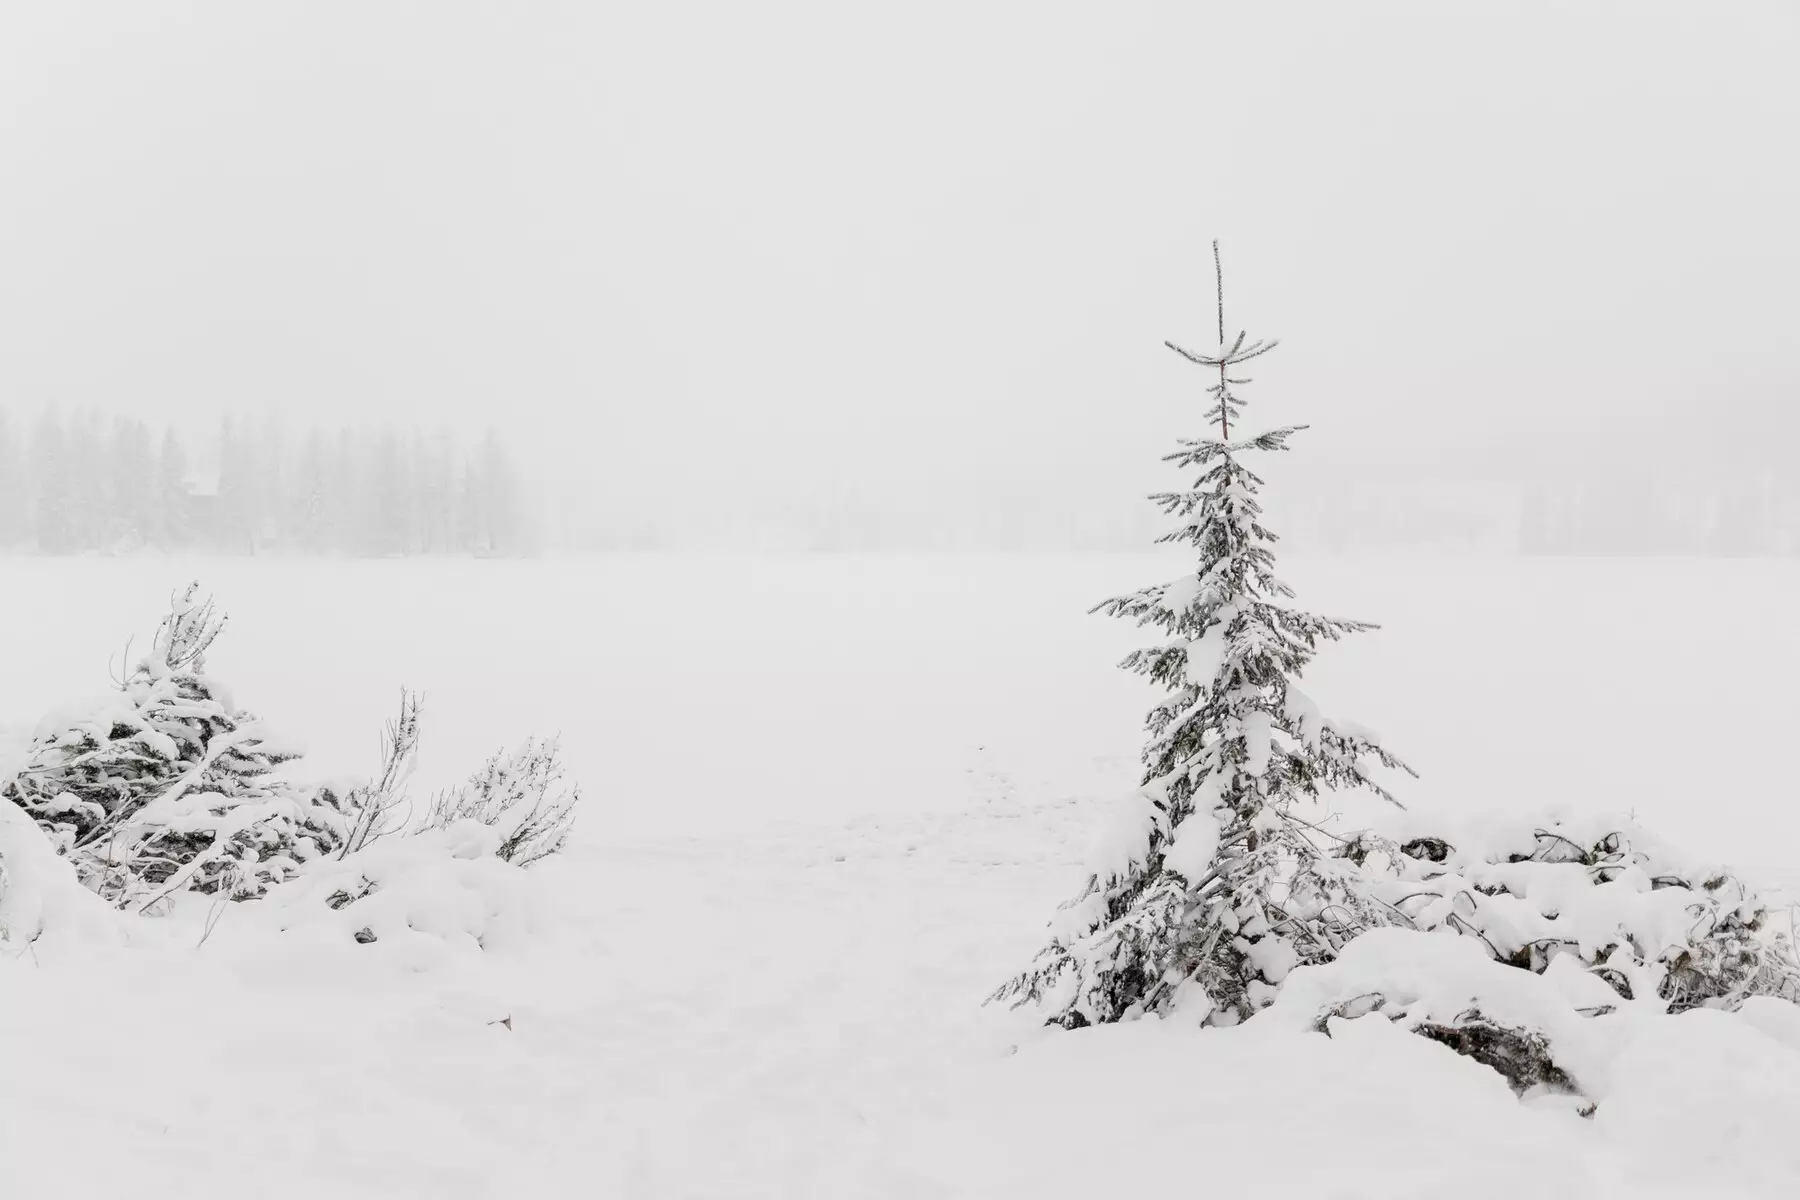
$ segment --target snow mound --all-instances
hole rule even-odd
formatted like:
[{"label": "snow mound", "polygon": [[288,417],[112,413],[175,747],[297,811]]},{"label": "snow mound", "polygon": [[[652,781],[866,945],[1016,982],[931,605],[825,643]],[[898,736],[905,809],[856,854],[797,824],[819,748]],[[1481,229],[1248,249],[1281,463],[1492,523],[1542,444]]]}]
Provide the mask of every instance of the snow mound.
[{"label": "snow mound", "polygon": [[118,944],[124,936],[113,912],[82,886],[70,861],[60,857],[32,819],[15,803],[0,795],[0,947],[10,951],[38,947],[47,934],[52,944],[65,937],[79,946]]},{"label": "snow mound", "polygon": [[428,970],[456,956],[518,949],[543,922],[543,913],[525,870],[501,860],[494,852],[503,832],[474,820],[463,820],[445,829],[385,838],[350,855],[306,864],[295,879],[271,890],[259,904],[239,909],[231,923],[237,937],[264,937],[270,931],[358,953],[394,959],[413,970]]},{"label": "snow mound", "polygon": [[[1496,962],[1477,941],[1447,933],[1423,933],[1390,927],[1368,931],[1350,942],[1333,963],[1296,968],[1259,1021],[1332,1034],[1344,1021],[1379,1015],[1408,1030],[1445,1042],[1501,1071],[1522,1092],[1537,1087],[1592,1096],[1590,1081],[1604,1077],[1608,1028],[1597,1025],[1595,1017],[1616,1011],[1616,996],[1606,984],[1562,958],[1543,976]],[[1504,1061],[1490,1061],[1484,1047],[1467,1044],[1477,1031],[1511,1030],[1518,1041]]]}]

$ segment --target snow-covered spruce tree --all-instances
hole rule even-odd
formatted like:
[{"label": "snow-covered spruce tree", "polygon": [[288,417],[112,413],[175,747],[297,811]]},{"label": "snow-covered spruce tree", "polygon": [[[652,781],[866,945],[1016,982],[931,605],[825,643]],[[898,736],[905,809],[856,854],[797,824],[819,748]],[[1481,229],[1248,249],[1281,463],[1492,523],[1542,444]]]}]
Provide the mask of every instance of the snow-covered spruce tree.
[{"label": "snow-covered spruce tree", "polygon": [[279,769],[297,753],[280,745],[255,716],[238,708],[204,670],[205,655],[225,623],[195,585],[176,598],[158,630],[150,653],[129,670],[114,693],[98,701],[53,713],[41,723],[25,764],[0,789],[36,821],[86,886],[120,908],[142,909],[181,890],[251,898],[292,876],[301,863],[340,847],[354,824],[353,798],[302,788],[286,778]]},{"label": "snow-covered spruce tree", "polygon": [[1062,908],[1049,944],[1027,971],[1002,986],[991,999],[1044,1005],[1052,1022],[1072,1028],[1190,1004],[1210,1024],[1234,1024],[1272,1001],[1276,987],[1296,964],[1327,962],[1357,932],[1390,922],[1390,912],[1364,885],[1354,864],[1323,852],[1295,805],[1331,789],[1363,787],[1394,800],[1367,772],[1369,762],[1410,771],[1363,729],[1326,719],[1294,683],[1322,643],[1374,626],[1319,616],[1284,605],[1294,593],[1274,576],[1273,534],[1262,524],[1258,477],[1243,461],[1253,453],[1283,451],[1301,425],[1245,436],[1236,431],[1244,406],[1234,369],[1274,348],[1276,342],[1227,338],[1217,243],[1219,348],[1199,354],[1165,343],[1189,361],[1218,373],[1207,418],[1218,434],[1182,442],[1166,460],[1200,473],[1192,487],[1152,497],[1176,523],[1159,541],[1187,543],[1199,556],[1193,575],[1104,602],[1095,609],[1157,628],[1160,640],[1127,656],[1122,665],[1169,691],[1148,715],[1144,781],[1121,819],[1112,851],[1096,864],[1083,892]]}]

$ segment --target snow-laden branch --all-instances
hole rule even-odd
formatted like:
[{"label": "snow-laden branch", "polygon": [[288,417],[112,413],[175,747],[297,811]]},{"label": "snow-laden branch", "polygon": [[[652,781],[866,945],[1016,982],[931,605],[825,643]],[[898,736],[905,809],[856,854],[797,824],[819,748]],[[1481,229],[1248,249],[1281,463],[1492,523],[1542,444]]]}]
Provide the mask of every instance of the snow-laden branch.
[{"label": "snow-laden branch", "polygon": [[1172,341],[1165,341],[1165,345],[1193,363],[1213,368],[1233,366],[1259,356],[1277,347],[1280,343],[1275,339],[1260,340],[1249,343],[1246,333],[1239,333],[1231,346],[1222,346],[1208,353],[1198,353],[1190,351]]}]

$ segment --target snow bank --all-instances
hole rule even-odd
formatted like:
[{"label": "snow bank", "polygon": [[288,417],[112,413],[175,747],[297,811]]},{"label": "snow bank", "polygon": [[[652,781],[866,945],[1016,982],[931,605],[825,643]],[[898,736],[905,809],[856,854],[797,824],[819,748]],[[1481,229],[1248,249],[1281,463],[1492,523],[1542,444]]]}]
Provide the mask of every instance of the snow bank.
[{"label": "snow bank", "polygon": [[[1621,1005],[1594,1118],[1515,1099],[1497,1073],[1380,1017],[1338,1022],[1331,1037],[1258,1018],[1230,1031],[1147,1022],[1067,1033],[977,1003],[997,969],[1034,949],[1043,916],[1086,875],[1080,851],[1102,808],[1092,798],[1134,763],[1137,681],[1111,669],[1111,624],[1070,617],[1120,569],[1113,563],[838,564],[679,568],[647,556],[603,563],[482,564],[230,564],[233,595],[288,618],[233,631],[232,670],[276,722],[314,734],[325,768],[360,772],[393,679],[413,679],[440,700],[424,790],[455,783],[469,764],[449,747],[483,747],[541,726],[609,732],[568,743],[573,769],[608,796],[665,796],[671,761],[733,786],[683,790],[681,804],[618,804],[530,880],[554,929],[502,954],[447,941],[425,973],[314,905],[284,935],[239,928],[266,901],[226,908],[213,937],[194,949],[213,906],[202,898],[148,929],[193,934],[176,950],[137,945],[87,969],[35,967],[55,923],[31,954],[0,953],[0,1064],[30,1087],[0,1087],[0,1178],[20,1196],[242,1197],[730,1196],[1088,1200],[1148,1181],[1185,1189],[1326,1200],[1583,1200],[1611,1196],[1793,1200],[1800,1180],[1800,1009],[1752,996],[1736,1014],[1702,1010],[1643,1021]],[[1671,687],[1700,670],[1665,635],[1685,614],[1730,602],[1757,617],[1715,628],[1703,676],[1736,695],[1793,675],[1796,644],[1768,642],[1795,594],[1791,565],[1759,563],[1757,579],[1659,564],[1543,561],[1335,574],[1334,608],[1394,613],[1378,672],[1327,666],[1319,696],[1352,699],[1432,757],[1418,765],[1474,808],[1516,804],[1554,776],[1574,795],[1623,795],[1673,833],[1696,793],[1713,797],[1702,829],[1763,830],[1756,843],[1716,846],[1786,883],[1799,811],[1767,786],[1767,761],[1754,755],[1594,755],[1659,725]],[[61,690],[70,666],[56,649],[111,621],[122,575],[145,563],[21,559],[9,604],[49,604],[9,683],[14,699]],[[1524,669],[1523,646],[1594,662],[1613,690],[1561,744],[1541,741],[1541,672]],[[1783,705],[1709,706],[1683,715],[1692,745],[1780,744]],[[966,751],[983,741],[1017,796],[948,817],[928,810],[964,802]],[[1482,746],[1529,739],[1542,755],[1482,759]],[[856,770],[899,738],[909,751],[873,777]],[[1473,676],[1484,682],[1469,706],[1440,701]],[[723,578],[737,623],[714,622]],[[1559,602],[1574,589],[1593,601],[1572,617]],[[1471,618],[1500,633],[1468,642]],[[718,685],[695,694],[690,666]],[[869,621],[905,604],[906,621]]]},{"label": "snow bank", "polygon": [[[1330,1021],[1330,1035],[1311,1030],[1304,1001],[1302,977],[1331,968],[1301,968],[1274,1007],[1237,1028],[1209,1029],[1153,1019],[1072,1031],[1024,1030],[1018,1053],[965,1069],[937,1113],[913,1133],[925,1161],[956,1165],[948,1195],[1088,1198],[1116,1193],[1123,1175],[1148,1194],[1189,1190],[1277,1197],[1515,1200],[1523,1194],[1557,1200],[1623,1195],[1650,1200],[1711,1196],[1748,1200],[1786,1200],[1800,1183],[1800,1148],[1791,1131],[1800,1107],[1800,1052],[1759,1030],[1745,1015],[1704,1010],[1647,1019],[1625,1014],[1583,1025],[1581,1068],[1600,1094],[1596,1113],[1584,1120],[1570,1101],[1548,1096],[1520,1102],[1498,1074],[1379,1015]],[[1419,942],[1413,962],[1394,944],[1337,977],[1345,990],[1392,980],[1386,969],[1464,971],[1478,988],[1494,983],[1454,937],[1387,932]],[[1523,1012],[1554,1012],[1553,983],[1513,970]],[[1448,988],[1426,1003],[1454,1004]]]},{"label": "snow bank", "polygon": [[338,951],[396,962],[413,971],[431,970],[460,955],[520,950],[546,916],[527,872],[494,856],[500,832],[475,820],[464,820],[446,829],[387,837],[343,859],[332,858],[304,865],[296,879],[271,890],[262,901],[234,908],[228,931],[234,940],[272,936],[333,947]]},{"label": "snow bank", "polygon": [[103,946],[121,941],[124,934],[113,911],[79,882],[72,864],[58,854],[34,821],[14,802],[0,795],[0,948],[10,951],[37,950],[47,934],[52,944],[64,939],[81,946]]},{"label": "snow bank", "polygon": [[1273,1004],[1256,1020],[1298,1030],[1313,1029],[1334,1035],[1345,1021],[1373,1016],[1387,1019],[1410,1032],[1458,1030],[1477,1018],[1543,1041],[1549,1062],[1570,1079],[1565,1088],[1597,1100],[1615,1025],[1600,1022],[1597,1016],[1617,1012],[1618,997],[1604,982],[1565,959],[1541,976],[1496,962],[1477,941],[1447,932],[1432,933],[1386,928],[1371,930],[1352,940],[1333,963],[1298,968],[1288,977]]}]

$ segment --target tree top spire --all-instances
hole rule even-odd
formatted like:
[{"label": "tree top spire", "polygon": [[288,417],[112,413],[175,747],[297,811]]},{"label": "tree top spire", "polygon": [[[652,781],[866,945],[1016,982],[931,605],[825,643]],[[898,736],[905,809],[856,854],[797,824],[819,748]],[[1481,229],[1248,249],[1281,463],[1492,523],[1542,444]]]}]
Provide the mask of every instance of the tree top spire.
[{"label": "tree top spire", "polygon": [[1219,241],[1215,238],[1212,242],[1212,247],[1215,264],[1215,273],[1217,289],[1217,312],[1219,341],[1222,347],[1225,340],[1222,269],[1220,254]]},{"label": "tree top spire", "polygon": [[1218,239],[1213,239],[1212,246],[1215,263],[1216,301],[1219,345],[1216,352],[1209,354],[1195,354],[1170,341],[1164,343],[1190,361],[1204,366],[1218,368],[1220,381],[1207,390],[1215,402],[1206,415],[1209,420],[1215,419],[1219,422],[1221,443],[1229,444],[1231,435],[1231,420],[1241,412],[1244,402],[1231,391],[1232,386],[1248,384],[1249,378],[1234,378],[1229,375],[1228,368],[1258,356],[1274,348],[1279,342],[1275,339],[1248,341],[1247,334],[1239,332],[1233,340],[1228,341],[1225,322],[1222,264]]}]

